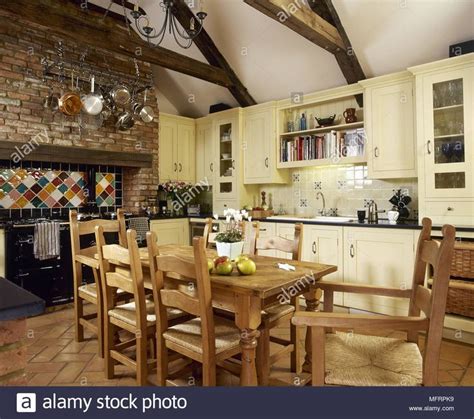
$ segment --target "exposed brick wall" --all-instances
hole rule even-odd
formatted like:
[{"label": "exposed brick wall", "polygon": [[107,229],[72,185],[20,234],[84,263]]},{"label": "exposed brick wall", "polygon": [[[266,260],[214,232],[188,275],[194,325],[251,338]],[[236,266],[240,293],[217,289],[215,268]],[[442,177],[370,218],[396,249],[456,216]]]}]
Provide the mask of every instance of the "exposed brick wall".
[{"label": "exposed brick wall", "polygon": [[[3,24],[5,17],[0,15],[0,142],[4,140],[25,143],[31,140],[37,134],[47,132],[47,142],[55,145],[94,148],[117,151],[151,153],[154,159],[152,169],[132,169],[128,168],[124,170],[124,207],[128,210],[137,211],[146,198],[156,192],[158,181],[158,122],[145,124],[137,121],[135,127],[129,131],[123,132],[117,130],[110,119],[103,127],[95,131],[81,132],[76,118],[66,117],[59,113],[53,114],[44,108],[43,103],[49,92],[49,87],[42,82],[41,56],[54,56],[56,43],[62,39],[67,50],[66,58],[76,59],[84,51],[85,47],[51,35],[45,30],[24,22],[17,22],[14,29],[6,29]],[[132,59],[110,54],[106,51],[89,49],[87,61],[95,67],[105,69],[104,55],[110,68],[124,74],[134,74],[134,65]],[[143,77],[152,73],[151,65],[139,61],[140,72]],[[154,91],[148,93],[148,104],[155,108],[156,116],[158,112]]]}]

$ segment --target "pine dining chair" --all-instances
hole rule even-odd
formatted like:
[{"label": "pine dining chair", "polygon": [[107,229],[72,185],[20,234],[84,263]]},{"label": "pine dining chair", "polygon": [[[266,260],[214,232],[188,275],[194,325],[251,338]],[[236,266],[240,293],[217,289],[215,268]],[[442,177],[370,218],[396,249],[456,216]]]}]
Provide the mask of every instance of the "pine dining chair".
[{"label": "pine dining chair", "polygon": [[[442,227],[442,241],[431,239],[431,220],[425,217],[422,221],[423,228],[418,241],[412,285],[412,289],[388,288],[379,286],[329,282],[323,280],[317,283],[324,293],[324,313],[297,312],[292,320],[295,325],[304,325],[311,329],[312,351],[312,384],[318,386],[325,384],[351,386],[412,386],[416,385],[433,386],[438,385],[438,368],[451,264],[455,239],[455,228],[449,224]],[[410,299],[408,316],[395,316],[333,313],[333,292],[358,293]],[[346,329],[399,330],[407,333],[407,340],[339,332],[333,333],[333,328]],[[431,290],[425,286],[426,266],[430,265],[433,272],[433,284]],[[420,351],[418,344],[419,332],[426,332],[424,350]]]},{"label": "pine dining chair", "polygon": [[[169,377],[168,362],[168,351],[171,350],[202,364],[204,386],[216,386],[216,366],[240,353],[240,333],[233,321],[214,315],[212,304],[211,286],[205,250],[205,239],[201,237],[194,237],[193,242],[194,261],[185,260],[177,256],[167,255],[160,255],[156,243],[156,235],[152,232],[148,232],[147,237],[151,277],[155,283],[157,298],[157,356],[159,360],[157,370],[157,380],[159,385],[165,386]],[[195,317],[188,321],[171,326],[165,311],[170,308],[179,309]],[[192,281],[195,285],[193,292],[188,292],[179,286],[185,278],[187,282]],[[175,287],[169,285],[169,281],[173,281],[177,277]],[[166,277],[168,286],[164,287]]]},{"label": "pine dining chair", "polygon": [[[257,352],[257,372],[260,385],[269,385],[269,380],[271,366],[286,355],[291,354],[291,370],[298,373],[299,353],[299,329],[290,322],[294,313],[299,307],[299,298],[293,298],[290,304],[276,304],[266,309],[262,314],[262,322],[260,328],[260,335],[258,339]],[[293,240],[279,237],[258,238],[258,224],[256,228],[255,252],[257,255],[260,250],[276,250],[291,255],[292,260],[300,261],[302,256],[303,224],[299,223],[294,225],[296,226]],[[290,340],[270,335],[271,329],[285,324],[290,324]],[[270,355],[270,343],[274,342],[284,347],[277,352]]]},{"label": "pine dining chair", "polygon": [[[102,220],[102,219],[78,222],[78,212],[72,209],[69,213],[72,259],[73,271],[74,305],[75,339],[78,343],[84,341],[84,327],[96,334],[98,338],[99,355],[103,357],[103,299],[99,271],[99,263],[95,256],[97,249],[94,235],[96,226],[102,226],[103,230],[108,233],[117,233],[119,244],[126,247],[126,238],[125,219],[123,211],[120,208],[117,212],[117,220]],[[92,271],[94,282],[89,284],[83,283],[83,271],[84,267],[89,267]],[[84,301],[96,306],[95,313],[88,314],[84,314]],[[81,247],[81,240],[87,240],[87,243],[86,247]],[[86,236],[92,237],[88,240]]]}]

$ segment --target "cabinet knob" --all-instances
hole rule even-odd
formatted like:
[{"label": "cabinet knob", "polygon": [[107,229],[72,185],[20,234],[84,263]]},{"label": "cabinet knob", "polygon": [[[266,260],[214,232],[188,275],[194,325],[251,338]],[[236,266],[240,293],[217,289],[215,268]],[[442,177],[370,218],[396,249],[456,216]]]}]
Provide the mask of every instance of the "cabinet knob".
[{"label": "cabinet knob", "polygon": [[374,149],[374,155],[376,158],[379,157],[379,149],[380,148],[376,147]]},{"label": "cabinet knob", "polygon": [[177,172],[177,163],[174,163],[174,172]]},{"label": "cabinet knob", "polygon": [[454,211],[454,208],[452,207],[447,207],[447,211]]},{"label": "cabinet knob", "polygon": [[316,242],[314,241],[313,240],[312,246],[312,250],[313,254],[316,254],[317,252]]},{"label": "cabinet knob", "polygon": [[431,140],[428,140],[427,143],[427,153],[430,154],[431,154]]},{"label": "cabinet knob", "polygon": [[232,169],[236,170],[235,169],[235,160],[232,160]]},{"label": "cabinet knob", "polygon": [[269,166],[269,160],[268,156],[265,160],[265,167],[268,168]]},{"label": "cabinet knob", "polygon": [[179,163],[179,172],[182,172],[182,165],[183,164]]},{"label": "cabinet knob", "polygon": [[210,171],[213,172],[214,163],[213,165],[213,163],[214,162],[210,163],[209,168],[210,166]]}]

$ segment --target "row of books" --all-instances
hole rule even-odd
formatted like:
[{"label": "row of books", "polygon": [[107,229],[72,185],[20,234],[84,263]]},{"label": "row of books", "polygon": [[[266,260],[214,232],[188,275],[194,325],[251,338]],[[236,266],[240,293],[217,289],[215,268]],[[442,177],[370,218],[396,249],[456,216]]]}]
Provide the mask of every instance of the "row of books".
[{"label": "row of books", "polygon": [[365,141],[365,133],[364,128],[360,128],[344,132],[340,131],[332,131],[323,135],[302,136],[290,138],[281,138],[280,161],[285,162],[335,158],[364,156],[364,151]]}]

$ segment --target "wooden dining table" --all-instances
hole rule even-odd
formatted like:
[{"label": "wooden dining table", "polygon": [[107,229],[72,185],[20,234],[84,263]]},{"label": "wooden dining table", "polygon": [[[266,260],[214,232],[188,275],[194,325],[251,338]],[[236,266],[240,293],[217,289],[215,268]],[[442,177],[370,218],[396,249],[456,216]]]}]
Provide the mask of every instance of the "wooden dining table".
[{"label": "wooden dining table", "polygon": [[[283,304],[289,303],[292,297],[303,295],[306,301],[306,311],[317,311],[321,294],[317,284],[321,278],[337,270],[337,266],[283,259],[256,255],[251,258],[256,262],[257,270],[253,275],[246,276],[240,275],[235,271],[229,276],[210,274],[213,306],[234,313],[235,323],[241,332],[240,344],[242,349],[240,380],[242,386],[258,386],[256,367],[256,352],[258,331],[262,318],[262,311],[270,306],[278,303]],[[193,247],[180,245],[160,245],[159,250],[161,255],[174,255],[187,260],[193,260]],[[306,343],[305,370],[310,372],[311,352],[311,339],[309,329],[306,335]],[[145,269],[149,268],[148,252],[147,248],[140,248],[140,258]],[[287,271],[278,267],[278,263],[288,263],[296,269]],[[217,256],[215,249],[206,249],[207,257],[212,258]],[[151,289],[152,285],[149,278],[145,282],[145,288]]]}]

